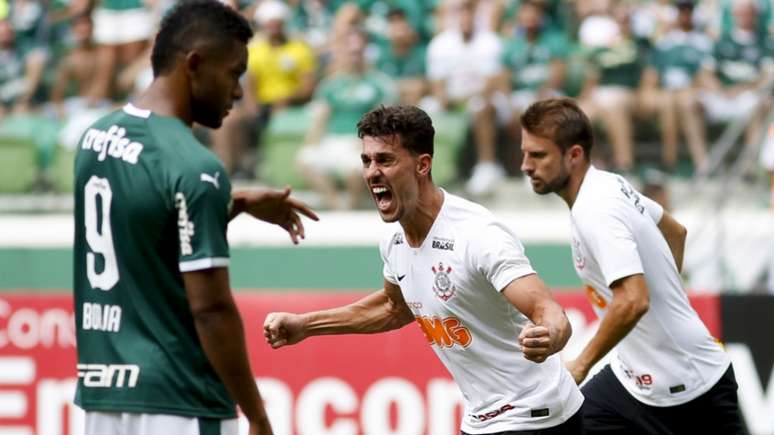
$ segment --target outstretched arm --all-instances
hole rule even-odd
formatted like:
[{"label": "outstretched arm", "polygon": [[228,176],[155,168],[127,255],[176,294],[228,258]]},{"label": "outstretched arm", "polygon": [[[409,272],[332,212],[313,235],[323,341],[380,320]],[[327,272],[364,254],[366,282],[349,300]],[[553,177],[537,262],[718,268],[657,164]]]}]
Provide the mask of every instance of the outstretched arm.
[{"label": "outstretched arm", "polygon": [[578,384],[584,380],[590,369],[629,333],[635,326],[639,320],[649,310],[649,293],[643,274],[634,274],[618,280],[611,285],[613,292],[613,297],[607,312],[601,322],[598,331],[575,360],[566,362],[566,365]]},{"label": "outstretched arm", "polygon": [[535,325],[524,328],[518,338],[524,354],[525,358],[538,363],[543,362],[549,356],[561,350],[567,342],[572,332],[571,326],[561,306],[556,302],[548,288],[537,274],[530,274],[517,279],[508,284],[503,291],[504,296],[522,313],[528,317]]},{"label": "outstretched arm", "polygon": [[268,343],[274,348],[297,343],[310,336],[355,333],[378,333],[400,328],[411,322],[414,317],[404,300],[399,287],[385,280],[384,289],[371,294],[352,304],[332,309],[301,314],[283,313],[270,313],[266,318],[264,324],[264,334]]},{"label": "outstretched arm", "polygon": [[299,238],[305,238],[305,232],[300,213],[315,221],[319,220],[318,216],[304,203],[289,196],[291,192],[290,186],[282,190],[238,191],[232,194],[233,203],[229,215],[229,220],[231,220],[242,212],[246,212],[256,218],[280,226],[288,232],[294,244],[298,244]]}]

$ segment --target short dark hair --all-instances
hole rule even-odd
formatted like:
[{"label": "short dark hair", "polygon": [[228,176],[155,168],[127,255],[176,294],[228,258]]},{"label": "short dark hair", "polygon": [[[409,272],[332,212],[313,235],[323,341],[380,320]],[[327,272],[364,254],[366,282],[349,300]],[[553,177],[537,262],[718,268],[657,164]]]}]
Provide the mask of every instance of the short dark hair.
[{"label": "short dark hair", "polygon": [[217,42],[230,42],[236,40],[246,44],[252,37],[253,33],[248,22],[243,16],[233,9],[216,0],[184,0],[177,4],[164,18],[161,23],[160,29],[156,36],[151,57],[152,70],[155,77],[169,71],[173,66],[177,55],[191,49],[196,41],[205,39]]},{"label": "short dark hair", "polygon": [[551,98],[535,102],[529,106],[521,117],[521,124],[524,129],[531,134],[550,140],[558,146],[563,153],[576,143],[582,147],[586,155],[586,159],[590,159],[590,154],[594,141],[591,124],[587,116],[579,107],[575,101],[569,98]]},{"label": "short dark hair", "polygon": [[432,156],[434,151],[434,137],[435,131],[430,117],[422,110],[416,107],[403,105],[389,106],[380,106],[363,115],[357,126],[359,138],[369,137],[399,137],[402,146],[415,155],[428,154]]}]

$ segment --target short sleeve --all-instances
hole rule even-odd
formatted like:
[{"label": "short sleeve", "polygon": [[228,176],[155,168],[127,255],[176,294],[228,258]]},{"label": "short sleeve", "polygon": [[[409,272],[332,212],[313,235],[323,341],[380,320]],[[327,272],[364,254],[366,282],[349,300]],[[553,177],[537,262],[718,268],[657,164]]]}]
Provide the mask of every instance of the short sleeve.
[{"label": "short sleeve", "polygon": [[426,52],[426,67],[428,79],[432,81],[442,80],[448,77],[450,73],[449,68],[448,55],[445,53],[443,44],[445,42],[443,33],[431,41]]},{"label": "short sleeve", "polygon": [[223,168],[215,163],[208,165],[201,165],[201,170],[189,169],[180,175],[172,193],[177,214],[176,226],[179,245],[179,265],[181,273],[229,265],[229,248],[226,235],[227,230],[231,192],[230,184]]},{"label": "short sleeve", "polygon": [[592,256],[598,264],[607,286],[620,279],[629,276],[643,273],[643,268],[634,236],[628,224],[629,220],[624,210],[631,208],[631,204],[622,204],[617,206],[614,202],[603,205],[595,205],[593,211],[589,210],[573,213],[573,218],[576,228]]},{"label": "short sleeve", "polygon": [[502,223],[491,223],[484,228],[480,234],[473,238],[469,247],[473,265],[477,271],[484,275],[497,291],[502,291],[508,284],[517,279],[535,272],[524,252],[523,245],[513,232]]},{"label": "short sleeve", "polygon": [[652,219],[654,223],[658,224],[660,222],[663,215],[664,211],[663,207],[655,201],[649,198],[644,195],[640,194],[640,200],[646,211],[648,216]]},{"label": "short sleeve", "polygon": [[305,44],[299,42],[298,48],[298,52],[299,70],[301,74],[308,74],[314,72],[317,68],[315,55],[311,49]]},{"label": "short sleeve", "polygon": [[380,254],[383,264],[383,273],[384,279],[393,284],[399,285],[397,277],[393,272],[390,264],[389,263],[389,249],[399,240],[403,241],[401,233],[395,233],[392,237],[382,240],[379,245]]},{"label": "short sleeve", "polygon": [[477,67],[479,72],[484,75],[489,76],[496,74],[501,71],[501,66],[500,61],[503,49],[501,41],[497,35],[493,33],[493,34],[487,36],[484,43],[486,45],[481,50],[486,54],[480,59],[480,63]]},{"label": "short sleeve", "polygon": [[260,74],[260,52],[259,45],[255,43],[248,45],[248,55],[247,72],[253,76],[256,77]]}]

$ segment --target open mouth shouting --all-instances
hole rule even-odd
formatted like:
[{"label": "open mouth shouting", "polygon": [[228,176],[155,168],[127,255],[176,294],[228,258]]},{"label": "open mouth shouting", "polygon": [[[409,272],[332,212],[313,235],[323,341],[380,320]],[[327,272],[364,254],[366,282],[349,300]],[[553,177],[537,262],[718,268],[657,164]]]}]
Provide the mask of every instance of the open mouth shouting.
[{"label": "open mouth shouting", "polygon": [[378,209],[380,212],[384,212],[388,211],[391,207],[393,202],[393,194],[391,190],[387,187],[383,185],[371,185],[371,192],[373,196]]}]

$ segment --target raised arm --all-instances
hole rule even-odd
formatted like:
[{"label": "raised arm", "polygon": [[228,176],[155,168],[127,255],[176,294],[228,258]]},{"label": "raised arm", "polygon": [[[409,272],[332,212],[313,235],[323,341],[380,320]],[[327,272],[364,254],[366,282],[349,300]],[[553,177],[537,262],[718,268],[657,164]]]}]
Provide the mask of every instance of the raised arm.
[{"label": "raised arm", "polygon": [[537,274],[530,274],[514,280],[503,289],[503,294],[517,309],[531,320],[534,326],[524,328],[518,338],[521,345],[525,358],[538,363],[543,362],[549,356],[561,350],[566,344],[572,332],[571,326],[561,306],[556,302],[548,288]]},{"label": "raised arm", "polygon": [[384,332],[400,328],[414,320],[414,316],[406,304],[398,286],[385,280],[384,289],[371,294],[352,304],[331,309],[301,314],[285,313],[271,313],[267,315],[264,324],[264,334],[268,343],[275,349],[287,345],[295,344],[310,336],[356,333],[364,334]]},{"label": "raised arm", "polygon": [[183,273],[183,278],[197,333],[205,353],[217,374],[241,409],[250,424],[250,435],[269,435],[273,433],[251,370],[246,348],[243,324],[230,290],[228,268],[214,268],[203,270]]},{"label": "raised arm", "polygon": [[619,279],[611,285],[613,296],[611,303],[596,333],[576,359],[565,364],[579,385],[586,377],[590,369],[629,333],[635,326],[639,320],[649,310],[649,293],[643,274],[636,274]]}]

